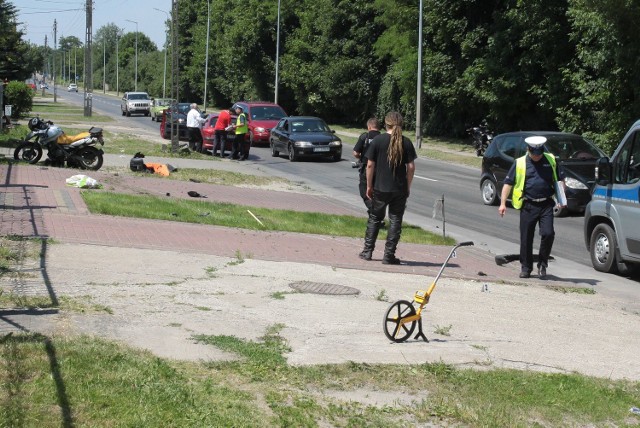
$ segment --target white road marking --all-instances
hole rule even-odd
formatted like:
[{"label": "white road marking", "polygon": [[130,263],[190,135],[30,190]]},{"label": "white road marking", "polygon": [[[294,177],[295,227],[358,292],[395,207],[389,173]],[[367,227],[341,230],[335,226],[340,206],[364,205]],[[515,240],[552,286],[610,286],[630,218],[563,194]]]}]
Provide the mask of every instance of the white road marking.
[{"label": "white road marking", "polygon": [[414,175],[415,178],[417,178],[425,180],[434,182],[438,182],[439,180],[429,178],[420,176],[418,175]]}]

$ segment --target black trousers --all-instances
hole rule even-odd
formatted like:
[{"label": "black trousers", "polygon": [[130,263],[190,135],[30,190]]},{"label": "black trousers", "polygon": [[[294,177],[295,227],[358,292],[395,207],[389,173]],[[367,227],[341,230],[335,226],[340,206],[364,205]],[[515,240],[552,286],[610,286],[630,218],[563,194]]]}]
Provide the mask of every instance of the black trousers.
[{"label": "black trousers", "polygon": [[[384,254],[384,258],[394,257],[397,245],[401,236],[403,215],[405,211],[408,196],[406,192],[380,192],[374,190],[374,193],[368,220],[368,229],[381,226],[388,207],[389,227],[387,231],[387,237]],[[365,234],[365,241],[368,239]]]},{"label": "black trousers", "polygon": [[247,159],[249,155],[250,146],[250,142],[245,142],[246,134],[236,134],[234,140],[232,144],[232,153],[231,157],[234,159],[238,159],[242,158]]},{"label": "black trousers", "polygon": [[370,213],[372,204],[372,200],[368,199],[366,195],[367,182],[366,177],[366,173],[364,172],[360,172],[359,181],[359,192],[362,199],[367,209],[367,213]]},{"label": "black trousers", "polygon": [[201,152],[202,146],[202,138],[200,128],[196,127],[188,127],[189,135],[189,148],[194,151]]},{"label": "black trousers", "polygon": [[213,155],[217,155],[219,149],[221,156],[224,156],[227,140],[227,130],[215,130],[214,139]]},{"label": "black trousers", "polygon": [[547,267],[549,258],[555,237],[553,209],[555,204],[554,199],[548,199],[541,202],[524,201],[520,214],[520,256],[521,270],[530,273],[533,269],[533,244],[536,226],[539,225],[540,241],[538,260],[538,266]]}]

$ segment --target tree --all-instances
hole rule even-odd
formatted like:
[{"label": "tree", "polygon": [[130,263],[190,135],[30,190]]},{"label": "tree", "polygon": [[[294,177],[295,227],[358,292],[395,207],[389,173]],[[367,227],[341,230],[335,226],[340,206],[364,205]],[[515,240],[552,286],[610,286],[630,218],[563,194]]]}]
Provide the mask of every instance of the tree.
[{"label": "tree", "polygon": [[596,1],[592,0],[571,0],[568,12],[570,24],[570,36],[577,44],[576,54],[565,71],[564,82],[573,93],[570,102],[559,110],[559,122],[563,128],[574,130],[590,136],[606,151],[612,151],[629,127],[640,115],[640,76],[637,72],[640,55],[640,47],[637,43],[637,23],[640,18],[640,3],[621,0]]},{"label": "tree", "polygon": [[297,17],[299,21],[298,27],[292,30],[284,47],[285,54],[282,58],[282,82],[292,91],[299,113],[319,115],[331,121],[344,120],[353,123],[365,121],[375,111],[376,98],[380,84],[380,74],[384,67],[370,54],[373,49],[373,42],[381,32],[381,27],[375,22],[376,10],[369,0],[316,0],[307,2],[306,7],[298,9]]},{"label": "tree", "polygon": [[15,6],[5,0],[0,0],[0,30],[0,44],[3,50],[2,55],[0,55],[0,78],[3,79],[23,81],[28,78],[32,70],[25,58],[28,48],[27,44],[22,39],[23,33],[17,29],[16,14]]}]

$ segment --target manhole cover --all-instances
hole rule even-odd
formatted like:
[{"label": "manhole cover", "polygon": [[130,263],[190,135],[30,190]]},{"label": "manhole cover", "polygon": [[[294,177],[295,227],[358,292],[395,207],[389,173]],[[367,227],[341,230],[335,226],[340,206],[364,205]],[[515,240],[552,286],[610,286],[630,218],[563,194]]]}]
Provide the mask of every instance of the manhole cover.
[{"label": "manhole cover", "polygon": [[333,284],[304,281],[298,281],[300,282],[289,283],[290,287],[300,292],[317,294],[332,295],[356,295],[360,293],[358,289],[351,287]]}]

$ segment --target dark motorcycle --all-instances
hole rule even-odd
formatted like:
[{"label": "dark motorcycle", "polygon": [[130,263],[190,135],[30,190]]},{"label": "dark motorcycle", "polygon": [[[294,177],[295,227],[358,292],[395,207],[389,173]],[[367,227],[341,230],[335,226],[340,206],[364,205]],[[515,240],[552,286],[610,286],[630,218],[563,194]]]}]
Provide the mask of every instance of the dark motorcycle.
[{"label": "dark motorcycle", "polygon": [[476,151],[477,156],[483,156],[485,151],[491,142],[493,138],[493,132],[489,129],[487,124],[484,122],[477,126],[467,129],[466,132],[470,135],[472,139],[472,143]]},{"label": "dark motorcycle", "polygon": [[14,159],[26,161],[31,164],[36,164],[42,157],[44,149],[48,150],[46,164],[61,167],[65,166],[89,170],[99,170],[103,163],[103,150],[97,146],[104,146],[102,129],[93,127],[87,132],[83,132],[74,136],[67,136],[60,127],[56,126],[50,121],[45,122],[38,118],[31,118],[28,124],[30,131],[25,140],[19,143],[14,152]]}]

